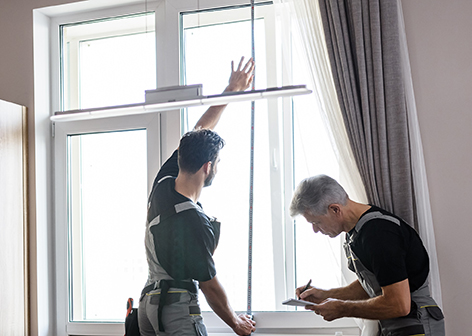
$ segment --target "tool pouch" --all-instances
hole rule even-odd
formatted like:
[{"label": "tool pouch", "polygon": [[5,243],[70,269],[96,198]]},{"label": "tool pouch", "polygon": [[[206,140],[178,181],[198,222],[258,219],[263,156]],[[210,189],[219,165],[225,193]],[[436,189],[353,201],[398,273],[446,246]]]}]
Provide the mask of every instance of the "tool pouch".
[{"label": "tool pouch", "polygon": [[437,306],[429,306],[424,308],[426,309],[426,310],[431,317],[436,320],[439,321],[445,318],[444,317],[444,316],[441,309]]}]

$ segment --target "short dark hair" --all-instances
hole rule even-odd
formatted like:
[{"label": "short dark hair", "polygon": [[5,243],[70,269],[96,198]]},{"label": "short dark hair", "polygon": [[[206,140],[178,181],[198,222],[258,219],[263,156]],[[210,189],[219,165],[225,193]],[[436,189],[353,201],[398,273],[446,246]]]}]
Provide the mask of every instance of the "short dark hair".
[{"label": "short dark hair", "polygon": [[210,161],[215,162],[220,150],[224,147],[225,143],[223,139],[214,131],[207,129],[200,129],[198,130],[190,131],[183,135],[180,141],[178,156],[179,169],[185,172],[194,174],[206,163]]}]

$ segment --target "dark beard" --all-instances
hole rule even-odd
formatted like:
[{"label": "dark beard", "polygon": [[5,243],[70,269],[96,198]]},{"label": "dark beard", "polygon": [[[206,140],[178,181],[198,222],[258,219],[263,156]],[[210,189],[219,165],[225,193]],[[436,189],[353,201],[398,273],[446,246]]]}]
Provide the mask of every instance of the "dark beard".
[{"label": "dark beard", "polygon": [[211,185],[214,178],[216,174],[215,173],[213,167],[212,167],[211,171],[207,178],[205,179],[204,183],[204,187],[207,187]]}]

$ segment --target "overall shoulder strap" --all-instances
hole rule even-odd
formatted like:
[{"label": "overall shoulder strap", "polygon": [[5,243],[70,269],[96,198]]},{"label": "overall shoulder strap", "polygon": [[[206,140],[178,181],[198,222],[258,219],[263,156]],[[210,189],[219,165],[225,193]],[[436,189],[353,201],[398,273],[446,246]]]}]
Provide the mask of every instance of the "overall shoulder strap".
[{"label": "overall shoulder strap", "polygon": [[379,211],[373,211],[361,217],[361,218],[358,222],[355,227],[356,232],[360,231],[364,225],[366,223],[371,220],[376,219],[381,219],[390,221],[398,225],[400,225],[400,220],[392,216],[384,214]]},{"label": "overall shoulder strap", "polygon": [[195,210],[199,212],[203,212],[203,210],[198,205],[193,202],[191,200],[176,204],[168,209],[157,216],[149,223],[149,227],[151,227],[157,225],[165,220],[169,219],[171,217],[176,214],[189,210]]},{"label": "overall shoulder strap", "polygon": [[169,175],[163,177],[156,183],[158,184],[165,180],[169,178],[173,178],[173,176]]}]

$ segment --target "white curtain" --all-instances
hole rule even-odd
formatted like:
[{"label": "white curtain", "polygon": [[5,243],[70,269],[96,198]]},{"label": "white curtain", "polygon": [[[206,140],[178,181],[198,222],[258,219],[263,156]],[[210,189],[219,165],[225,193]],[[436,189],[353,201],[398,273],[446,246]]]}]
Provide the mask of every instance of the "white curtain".
[{"label": "white curtain", "polygon": [[323,118],[340,166],[340,171],[344,173],[340,182],[348,193],[351,199],[361,202],[368,202],[362,181],[357,168],[351,149],[338,102],[337,96],[331,72],[321,20],[317,1],[309,0],[278,0],[278,15],[281,20],[283,29],[292,29],[291,20],[297,20],[298,32],[291,32],[300,34],[305,53],[307,69],[311,73],[312,87],[322,114]]},{"label": "white curtain", "polygon": [[435,239],[427,179],[420,130],[418,120],[414,93],[411,73],[403,14],[401,0],[398,1],[399,12],[400,46],[401,50],[406,100],[411,148],[411,152],[413,180],[414,185],[419,234],[428,252],[430,259],[430,288],[433,297],[440,307],[442,304],[442,298],[436,248]]},{"label": "white curtain", "polygon": [[[333,147],[335,150],[341,174],[340,182],[349,194],[350,198],[359,202],[367,203],[367,197],[349,142],[339,104],[332,76],[319,9],[318,1],[310,0],[277,0],[277,15],[282,24],[282,29],[289,31],[295,26],[296,31],[292,31],[292,34],[300,34],[304,50],[306,69],[311,73],[311,87],[314,93]],[[378,321],[355,319],[362,331],[362,336],[373,336],[378,334]],[[343,284],[350,284],[356,277],[347,267],[343,267]],[[292,26],[292,21],[298,22]]]}]

